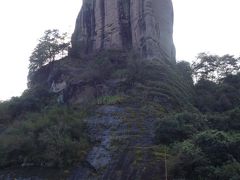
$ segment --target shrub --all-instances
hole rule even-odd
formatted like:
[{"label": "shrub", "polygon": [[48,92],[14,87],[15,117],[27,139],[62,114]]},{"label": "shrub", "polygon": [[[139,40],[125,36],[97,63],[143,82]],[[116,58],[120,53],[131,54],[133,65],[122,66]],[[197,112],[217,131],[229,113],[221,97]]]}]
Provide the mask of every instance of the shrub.
[{"label": "shrub", "polygon": [[222,131],[239,131],[240,127],[240,119],[239,121],[240,113],[240,108],[236,108],[222,113],[212,113],[207,115],[208,122],[209,128],[214,129],[216,129]]},{"label": "shrub", "polygon": [[240,179],[240,163],[238,162],[231,162],[233,163],[228,163],[218,168],[216,168],[215,173],[216,174],[216,178],[221,179],[237,180]]},{"label": "shrub", "polygon": [[218,83],[215,83],[211,81],[202,79],[198,81],[195,87],[196,96],[195,97],[195,106],[202,112],[222,112],[231,110],[240,106],[240,94],[238,86],[239,82],[238,83],[239,78],[239,74],[235,75],[230,75],[228,76]]},{"label": "shrub", "polygon": [[229,116],[227,114],[223,113],[212,113],[207,115],[208,123],[208,127],[211,129],[219,130],[221,131],[225,131],[229,130],[228,122]]},{"label": "shrub", "polygon": [[102,96],[97,99],[97,104],[102,105],[111,105],[118,104],[124,101],[125,97],[120,95],[114,95],[110,96],[111,95],[107,96]]},{"label": "shrub", "polygon": [[233,160],[232,159],[232,155],[230,155],[230,151],[231,137],[227,134],[221,131],[209,130],[210,131],[205,131],[195,136],[194,139],[195,144],[201,148],[202,150],[213,163],[218,165],[223,163],[224,162]]},{"label": "shrub", "polygon": [[172,150],[172,154],[173,158],[171,160],[172,167],[171,172],[175,178],[194,179],[237,179],[240,177],[239,154],[239,142],[240,138],[239,134],[228,134],[221,131],[208,130],[195,135],[193,138],[180,143],[174,144]]},{"label": "shrub", "polygon": [[52,101],[54,95],[49,93],[49,91],[39,86],[34,88],[28,89],[23,92],[22,96],[18,97],[13,97],[8,101],[6,101],[2,103],[0,103],[0,122],[5,122],[5,123],[19,119],[26,113],[33,112],[38,112],[40,111],[47,106],[51,106],[53,104]]},{"label": "shrub", "polygon": [[11,127],[7,129],[4,133],[0,135],[0,166],[15,166],[24,165],[47,166],[55,166],[59,167],[72,165],[83,160],[86,152],[89,147],[88,139],[83,121],[84,113],[74,111],[74,110],[62,107],[53,107],[42,113],[27,114],[25,120],[16,123]]},{"label": "shrub", "polygon": [[211,173],[211,169],[209,166],[209,161],[206,157],[202,150],[190,141],[183,141],[185,142],[175,144],[173,148],[174,153],[173,158],[170,163],[172,166],[170,170],[174,177],[178,178],[189,179],[202,179],[199,177],[203,177],[207,178]]},{"label": "shrub", "polygon": [[237,109],[233,109],[231,112],[230,110],[228,122],[229,129],[236,130],[240,131],[238,130],[240,130],[240,108],[235,108]]},{"label": "shrub", "polygon": [[9,107],[9,103],[7,102],[1,102],[0,105],[0,124],[5,124],[10,122],[11,120],[11,116],[9,112],[8,111]]},{"label": "shrub", "polygon": [[206,128],[206,121],[205,117],[199,114],[186,112],[182,112],[184,113],[180,113],[173,115],[168,116],[160,120],[156,131],[156,141],[159,143],[168,144],[172,143],[176,141],[182,141],[190,137],[197,132],[198,132]]}]

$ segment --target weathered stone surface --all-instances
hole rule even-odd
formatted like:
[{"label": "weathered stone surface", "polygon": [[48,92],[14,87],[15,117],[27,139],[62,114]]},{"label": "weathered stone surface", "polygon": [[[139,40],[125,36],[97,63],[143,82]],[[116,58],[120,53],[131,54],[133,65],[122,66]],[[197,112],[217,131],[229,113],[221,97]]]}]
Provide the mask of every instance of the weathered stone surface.
[{"label": "weathered stone surface", "polygon": [[144,180],[148,179],[151,180],[160,180],[164,173],[164,169],[162,160],[160,160],[153,156],[153,150],[154,142],[153,142],[156,123],[156,119],[146,118],[127,119],[134,114],[139,114],[138,110],[133,108],[132,110],[114,105],[103,105],[98,108],[94,116],[86,119],[87,127],[90,134],[89,135],[91,140],[96,145],[88,152],[86,160],[87,163],[77,168],[72,174],[69,180],[114,180],[112,179],[121,180],[137,180],[135,179]]},{"label": "weathered stone surface", "polygon": [[104,50],[114,49],[115,50],[128,50],[132,49],[140,54],[144,57],[151,58],[157,57],[160,58],[164,57],[170,61],[175,63],[175,49],[172,38],[173,30],[173,9],[171,0],[83,0],[83,5],[76,22],[76,26],[72,38],[72,54],[78,56],[82,54],[87,54]]}]

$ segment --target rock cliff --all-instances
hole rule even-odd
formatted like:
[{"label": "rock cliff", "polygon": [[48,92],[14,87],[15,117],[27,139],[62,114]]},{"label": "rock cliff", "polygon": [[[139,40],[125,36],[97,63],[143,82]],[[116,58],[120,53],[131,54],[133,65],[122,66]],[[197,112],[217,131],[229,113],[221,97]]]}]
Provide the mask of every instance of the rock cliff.
[{"label": "rock cliff", "polygon": [[103,50],[107,50],[111,49],[118,50],[133,50],[146,58],[165,58],[172,62],[175,62],[175,49],[172,36],[173,32],[173,9],[171,0],[83,0],[83,5],[76,22],[76,26],[72,38],[72,49],[71,53],[76,56],[80,56],[82,54],[89,54]]}]

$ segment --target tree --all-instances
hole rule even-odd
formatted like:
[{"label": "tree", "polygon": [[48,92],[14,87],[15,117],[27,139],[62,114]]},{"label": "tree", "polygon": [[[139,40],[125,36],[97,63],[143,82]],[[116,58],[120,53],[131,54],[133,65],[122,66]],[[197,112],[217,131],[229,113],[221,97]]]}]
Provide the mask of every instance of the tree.
[{"label": "tree", "polygon": [[239,72],[240,68],[240,58],[236,58],[233,56],[228,54],[223,56],[214,55],[210,55],[206,53],[200,53],[198,56],[196,61],[192,64],[193,76],[194,76],[196,81],[198,81],[201,79],[217,82],[221,81],[224,78],[232,74],[236,74]]},{"label": "tree", "polygon": [[173,143],[177,141],[182,141],[189,138],[190,137],[195,133],[200,131],[206,128],[206,121],[205,117],[200,114],[187,112],[181,112],[183,113],[179,113],[172,115],[167,116],[163,118],[159,121],[157,125],[156,134],[155,138],[157,143],[167,145]]},{"label": "tree", "polygon": [[45,31],[43,36],[40,38],[39,42],[32,53],[30,57],[29,74],[30,75],[34,72],[35,72],[43,66],[49,63],[61,58],[67,54],[67,51],[70,44],[67,40],[67,33],[60,33],[58,29],[55,29],[51,30],[47,30]]},{"label": "tree", "polygon": [[191,139],[189,139],[184,141],[180,143],[175,143],[173,146],[174,157],[172,162],[173,166],[172,172],[173,172],[174,179],[212,179],[216,180],[221,179],[227,179],[232,180],[239,179],[240,175],[239,150],[239,143],[240,137],[238,133],[234,134],[215,130],[207,130],[194,135]]}]

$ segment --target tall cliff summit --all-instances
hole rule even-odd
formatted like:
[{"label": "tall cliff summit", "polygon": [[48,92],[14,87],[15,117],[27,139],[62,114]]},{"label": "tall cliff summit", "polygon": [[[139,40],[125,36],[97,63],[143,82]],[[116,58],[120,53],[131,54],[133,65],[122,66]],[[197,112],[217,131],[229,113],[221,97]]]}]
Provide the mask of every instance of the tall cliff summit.
[{"label": "tall cliff summit", "polygon": [[132,50],[138,53],[143,57],[148,59],[155,58],[165,58],[171,62],[175,62],[175,49],[172,36],[173,32],[173,8],[171,0],[83,0],[82,8],[77,18],[75,30],[72,37],[72,49],[71,53],[76,56],[80,56],[82,54],[89,54],[103,50]]}]

